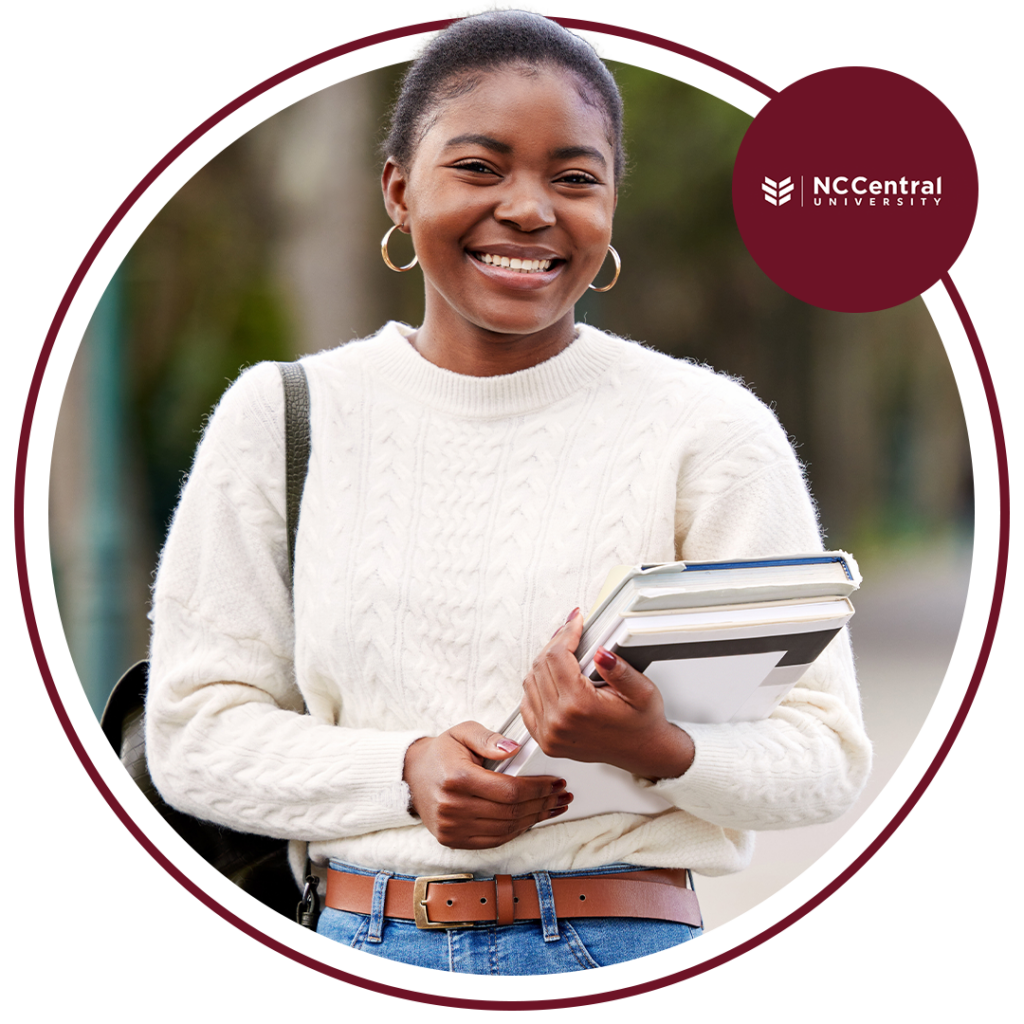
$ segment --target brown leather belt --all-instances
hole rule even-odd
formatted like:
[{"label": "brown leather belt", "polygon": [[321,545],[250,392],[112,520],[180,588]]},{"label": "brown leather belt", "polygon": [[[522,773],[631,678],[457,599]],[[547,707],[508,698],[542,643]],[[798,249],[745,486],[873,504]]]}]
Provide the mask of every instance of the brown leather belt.
[{"label": "brown leather belt", "polygon": [[[485,924],[509,925],[517,921],[541,919],[538,891],[533,878],[501,875],[481,881],[462,874],[421,876],[414,880],[388,878],[383,916],[415,921],[419,928],[451,928]],[[687,872],[683,869],[647,869],[633,872],[587,875],[555,876],[550,879],[557,917],[626,917],[665,920],[700,927],[702,922],[696,895],[687,885]],[[366,915],[371,913],[375,877],[329,869],[327,878],[326,907]]]}]

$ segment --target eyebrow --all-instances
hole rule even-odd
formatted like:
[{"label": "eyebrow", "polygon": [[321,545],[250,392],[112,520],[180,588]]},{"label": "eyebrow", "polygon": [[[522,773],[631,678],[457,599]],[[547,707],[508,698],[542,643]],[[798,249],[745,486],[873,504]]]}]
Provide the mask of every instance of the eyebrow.
[{"label": "eyebrow", "polygon": [[[513,147],[492,137],[481,134],[468,133],[449,139],[445,145],[445,149],[471,144],[479,145],[494,152],[504,155],[512,154]],[[599,149],[586,146],[567,146],[553,150],[550,154],[552,158],[557,160],[572,159],[578,157],[591,157],[600,163],[602,167],[607,167],[607,161]]]},{"label": "eyebrow", "polygon": [[607,163],[604,156],[601,151],[593,147],[583,146],[567,146],[555,150],[551,153],[552,158],[560,160],[565,159],[572,159],[578,157],[591,157],[600,163],[602,167],[606,167]]},{"label": "eyebrow", "polygon": [[512,150],[511,146],[492,137],[480,134],[464,134],[448,140],[445,145],[445,149],[467,144],[475,144],[504,155],[510,154]]}]

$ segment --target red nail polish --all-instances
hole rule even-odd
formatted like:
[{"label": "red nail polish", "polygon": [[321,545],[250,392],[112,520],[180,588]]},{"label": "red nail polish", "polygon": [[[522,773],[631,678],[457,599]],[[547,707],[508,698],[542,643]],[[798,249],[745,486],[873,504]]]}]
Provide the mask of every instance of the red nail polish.
[{"label": "red nail polish", "polygon": [[579,607],[575,607],[569,614],[566,620],[566,624],[572,621],[576,618],[580,611]]},{"label": "red nail polish", "polygon": [[560,779],[553,783],[552,788],[552,793],[557,793],[565,788],[566,784],[566,779]]},{"label": "red nail polish", "polygon": [[599,647],[594,656],[595,663],[606,670],[612,670],[616,665],[618,660],[616,655],[602,647]]}]

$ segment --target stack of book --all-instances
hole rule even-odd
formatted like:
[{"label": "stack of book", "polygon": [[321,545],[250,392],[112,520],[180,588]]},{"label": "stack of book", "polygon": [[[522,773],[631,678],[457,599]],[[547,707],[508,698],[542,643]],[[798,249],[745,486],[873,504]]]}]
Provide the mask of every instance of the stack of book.
[{"label": "stack of book", "polygon": [[[849,597],[862,580],[854,558],[841,551],[797,556],[713,562],[680,562],[613,569],[586,623],[577,652],[582,674],[598,686],[604,684],[593,663],[599,645],[616,653],[660,688],[668,720],[680,723],[722,723],[750,721],[768,717],[854,613]],[[516,756],[484,766],[509,775],[553,775],[565,778],[576,799],[557,822],[615,811],[655,814],[671,805],[635,782],[632,775],[614,766],[547,757],[531,737],[517,709],[498,731],[522,745]]]}]

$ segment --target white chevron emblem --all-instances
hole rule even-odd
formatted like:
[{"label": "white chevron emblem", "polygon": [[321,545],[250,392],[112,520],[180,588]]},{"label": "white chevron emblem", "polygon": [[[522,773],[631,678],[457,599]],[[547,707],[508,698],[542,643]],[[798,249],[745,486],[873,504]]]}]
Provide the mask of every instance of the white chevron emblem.
[{"label": "white chevron emblem", "polygon": [[794,187],[791,176],[778,182],[766,176],[762,185],[765,200],[775,206],[781,206],[790,201]]}]

